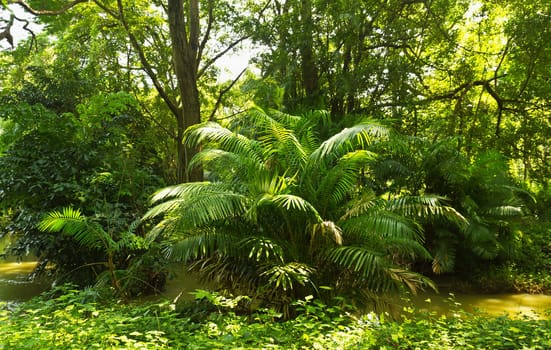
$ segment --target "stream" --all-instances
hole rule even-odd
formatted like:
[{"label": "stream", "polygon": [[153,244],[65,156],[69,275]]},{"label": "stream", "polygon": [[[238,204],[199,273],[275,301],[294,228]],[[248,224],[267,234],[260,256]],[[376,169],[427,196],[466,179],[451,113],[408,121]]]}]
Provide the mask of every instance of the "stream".
[{"label": "stream", "polygon": [[0,301],[14,301],[18,302],[27,300],[39,294],[47,289],[50,285],[45,281],[29,280],[28,276],[33,270],[36,265],[36,261],[24,261],[20,262],[12,261],[0,260]]},{"label": "stream", "polygon": [[[533,316],[535,311],[540,318],[551,318],[551,314],[545,314],[546,310],[551,311],[551,295],[535,294],[454,294],[453,298],[447,293],[443,292],[439,294],[427,292],[410,298],[412,299],[403,303],[404,306],[412,306],[421,310],[434,311],[438,313],[449,313],[459,308],[469,312],[478,310],[494,316],[501,316],[507,313],[510,317]],[[28,276],[36,265],[36,261],[24,261],[20,262],[0,260],[0,301],[25,301],[47,289],[50,284],[45,281],[29,281]],[[174,298],[180,294],[183,299],[192,299],[190,292],[201,288],[205,289],[209,288],[198,283],[192,275],[181,274],[175,278],[169,281],[165,292],[156,297]]]}]

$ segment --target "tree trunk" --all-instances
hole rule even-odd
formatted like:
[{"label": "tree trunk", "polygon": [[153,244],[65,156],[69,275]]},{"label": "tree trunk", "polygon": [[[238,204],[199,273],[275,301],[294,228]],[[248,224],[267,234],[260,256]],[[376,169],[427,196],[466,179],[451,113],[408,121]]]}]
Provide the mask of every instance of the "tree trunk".
[{"label": "tree trunk", "polygon": [[178,129],[177,134],[177,182],[202,181],[202,169],[198,168],[186,172],[189,162],[198,150],[187,147],[182,143],[185,129],[200,122],[201,118],[199,95],[197,87],[198,58],[199,12],[198,0],[189,0],[187,11],[188,17],[187,22],[184,12],[184,0],[168,0],[168,15],[170,36],[172,41],[172,51],[174,67],[179,92],[180,102],[176,116]]},{"label": "tree trunk", "polygon": [[313,46],[313,30],[312,7],[311,0],[303,0],[301,4],[302,35],[302,43],[300,47],[302,81],[305,91],[305,101],[308,107],[315,108],[319,108],[319,79],[317,66],[315,60]]}]

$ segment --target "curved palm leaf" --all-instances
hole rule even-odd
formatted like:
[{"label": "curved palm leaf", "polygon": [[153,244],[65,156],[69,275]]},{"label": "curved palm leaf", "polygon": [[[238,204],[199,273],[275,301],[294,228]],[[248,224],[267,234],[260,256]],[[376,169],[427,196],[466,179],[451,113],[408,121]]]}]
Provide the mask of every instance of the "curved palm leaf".
[{"label": "curved palm leaf", "polygon": [[465,227],[467,221],[464,216],[452,207],[444,205],[440,202],[446,199],[436,195],[421,195],[419,196],[407,196],[390,199],[387,203],[387,209],[397,213],[399,213],[407,217],[427,218],[436,217],[444,218],[459,225],[461,227]]},{"label": "curved palm leaf", "polygon": [[230,233],[210,229],[195,233],[187,236],[178,240],[175,244],[164,247],[164,255],[170,260],[174,261],[191,262],[200,259],[205,259],[210,257],[215,254],[222,256],[235,256],[238,249],[241,238]]},{"label": "curved palm leaf", "polygon": [[116,250],[117,244],[106,231],[104,231],[98,223],[91,222],[81,214],[80,210],[71,208],[63,208],[62,211],[52,211],[39,223],[38,228],[43,231],[50,232],[59,232],[72,237],[83,246],[96,249],[103,248],[109,250]]},{"label": "curved palm leaf", "polygon": [[214,183],[204,182],[199,183],[187,183],[174,186],[168,187],[159,191],[153,195],[152,202],[154,203],[166,200],[151,208],[143,217],[143,221],[161,215],[178,216],[181,223],[190,227],[199,227],[220,220],[237,217],[246,212],[249,200],[246,196],[233,191],[226,186]]},{"label": "curved palm leaf", "polygon": [[427,286],[436,291],[438,290],[434,282],[428,278],[418,273],[416,273],[406,269],[395,268],[391,268],[386,271],[392,279],[397,282],[406,284],[413,294],[416,294],[418,289],[424,289],[424,286]]},{"label": "curved palm leaf", "polygon": [[244,181],[248,177],[264,170],[264,163],[258,163],[256,159],[251,159],[232,152],[230,152],[218,149],[203,149],[193,157],[189,164],[190,169],[201,166],[209,170],[210,173],[214,173],[220,178],[230,178],[233,182]]},{"label": "curved palm leaf", "polygon": [[302,212],[307,214],[311,217],[315,219],[316,222],[321,222],[322,218],[316,209],[311,203],[300,197],[295,195],[287,194],[282,194],[280,195],[276,195],[270,198],[264,198],[261,202],[270,202],[276,205],[276,207],[289,211],[289,210],[293,210]]},{"label": "curved palm leaf", "polygon": [[435,245],[432,250],[433,250],[433,256],[432,269],[434,273],[438,274],[448,272],[452,272],[454,269],[456,261],[456,246],[458,242],[457,236],[453,233],[447,230],[443,229],[438,229],[435,233],[437,237]]},{"label": "curved palm leaf", "polygon": [[389,268],[389,263],[382,253],[363,246],[355,246],[350,245],[346,246],[341,246],[329,250],[327,254],[327,259],[343,268],[351,270],[358,274],[358,277],[368,280],[384,280],[383,276],[385,269]]},{"label": "curved palm leaf", "polygon": [[383,238],[400,238],[423,242],[424,239],[421,226],[415,222],[398,214],[383,210],[374,209],[367,214],[360,215],[343,221],[341,225],[349,235],[353,235],[362,240],[366,236],[377,236]]},{"label": "curved palm leaf", "polygon": [[285,261],[284,257],[285,253],[283,248],[279,241],[271,237],[259,236],[250,236],[252,237],[247,237],[240,242],[240,247],[249,252],[248,258],[253,260],[256,262],[260,262],[277,261],[282,263]]},{"label": "curved palm leaf", "polygon": [[308,154],[297,137],[293,127],[296,124],[301,120],[301,117],[293,116],[282,113],[276,113],[277,120],[272,117],[259,108],[252,108],[247,115],[249,122],[255,125],[257,134],[256,139],[260,142],[265,154],[270,156],[273,162],[274,157],[278,162],[282,162],[281,166],[285,168],[298,169],[306,160]]},{"label": "curved palm leaf", "polygon": [[[377,156],[371,152],[363,150],[357,150],[346,154],[332,167],[323,171],[320,179],[307,178],[304,182],[309,183],[308,187],[314,189],[313,197],[317,202],[324,203],[325,208],[341,204],[343,199],[354,189],[358,186],[358,180],[361,175],[361,169],[370,161]],[[312,176],[311,172],[305,171],[304,177]]]},{"label": "curved palm leaf", "polygon": [[367,121],[348,128],[346,128],[322,143],[310,156],[310,162],[316,164],[323,162],[331,161],[339,158],[348,152],[354,151],[359,148],[364,149],[377,139],[387,136],[389,134],[389,130],[385,127],[372,121]]},{"label": "curved palm leaf", "polygon": [[505,205],[501,205],[503,206],[497,206],[486,209],[483,213],[484,214],[494,217],[502,218],[503,217],[520,217],[523,215],[523,211],[521,207],[519,206]]},{"label": "curved palm leaf", "polygon": [[195,125],[187,129],[184,136],[184,141],[186,145],[196,147],[207,144],[214,143],[216,144],[218,148],[241,155],[254,160],[259,163],[263,163],[264,157],[261,153],[262,149],[257,141],[248,138],[240,134],[233,132],[217,123],[213,122],[207,122]]},{"label": "curved palm leaf", "polygon": [[342,229],[332,221],[323,221],[318,223],[311,225],[311,229],[310,248],[312,251],[315,247],[315,243],[318,237],[332,241],[339,245],[343,245]]},{"label": "curved palm leaf", "polygon": [[315,272],[315,268],[304,263],[290,262],[291,263],[273,265],[259,275],[263,277],[267,277],[269,286],[270,285],[276,290],[280,290],[287,291],[295,289],[295,282],[303,286],[311,282],[311,275]]}]

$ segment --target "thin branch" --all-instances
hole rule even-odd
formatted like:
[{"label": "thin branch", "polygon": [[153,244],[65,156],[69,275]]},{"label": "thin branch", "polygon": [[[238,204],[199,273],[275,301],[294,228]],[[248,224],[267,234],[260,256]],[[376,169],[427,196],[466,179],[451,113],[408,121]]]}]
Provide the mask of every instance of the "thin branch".
[{"label": "thin branch", "polygon": [[222,57],[236,46],[251,36],[252,35],[248,34],[238,39],[232,43],[222,51],[206,62],[204,66],[198,71],[197,75],[197,79],[199,79],[206,71],[209,68],[219,59]]},{"label": "thin branch", "polygon": [[433,96],[422,101],[424,102],[428,102],[432,101],[456,98],[457,94],[464,90],[469,90],[476,86],[484,86],[489,85],[493,81],[503,77],[503,76],[494,76],[493,78],[486,80],[478,80],[464,83],[460,85],[454,89],[444,94],[438,95]]},{"label": "thin branch", "polygon": [[247,67],[242,70],[234,80],[225,88],[221,90],[218,97],[214,107],[208,119],[209,121],[213,121],[214,120],[214,116],[215,114],[222,102],[223,96],[230,90],[246,71],[249,68]]},{"label": "thin branch", "polygon": [[509,51],[510,43],[510,38],[508,38],[504,48],[499,62],[494,72],[495,83],[495,87],[497,87],[497,81],[498,73],[505,59],[505,58]]},{"label": "thin branch", "polygon": [[[208,3],[209,8],[208,11],[207,27],[205,33],[201,42],[198,49],[197,56],[197,65],[198,65],[202,58],[203,52],[210,37],[210,32],[211,32],[214,19],[213,8],[214,10],[213,1],[209,0]],[[198,66],[195,68],[198,69]]]},{"label": "thin branch", "polygon": [[111,9],[106,5],[105,5],[97,0],[93,0],[94,3],[103,10],[109,15],[115,19],[119,21],[120,21],[120,18],[116,10]]},{"label": "thin branch", "polygon": [[[233,42],[227,47],[205,63],[204,66],[199,69],[197,75],[197,79],[199,79],[216,61],[222,57],[240,43],[252,36],[249,34],[239,38]],[[256,15],[260,18],[269,7],[273,0],[268,0]],[[209,38],[206,34],[201,43],[201,46],[205,46]],[[209,22],[210,20],[210,11],[209,13]],[[198,64],[199,64],[200,60],[197,60]]]},{"label": "thin branch", "polygon": [[151,121],[158,127],[162,130],[170,137],[175,140],[176,140],[176,135],[168,129],[161,123],[158,121],[154,115],[147,107],[144,103],[143,104],[135,93],[134,95],[141,107],[147,115],[149,115]]},{"label": "thin branch", "polygon": [[28,20],[20,18],[16,16],[14,16],[17,20],[24,23],[23,27],[21,27],[31,35],[31,41],[29,49],[29,53],[32,50],[33,46],[37,41],[36,40],[36,36],[34,32],[29,28],[27,27],[31,24],[30,23]]},{"label": "thin branch", "polygon": [[61,8],[56,10],[38,10],[29,5],[26,1],[22,0],[10,0],[7,4],[16,4],[22,7],[28,12],[36,16],[47,15],[53,16],[62,14],[66,12],[78,4],[88,2],[88,0],[75,0],[67,4]]},{"label": "thin branch", "polygon": [[223,118],[217,118],[216,121],[219,121],[232,119],[236,116],[243,113],[247,112],[250,109],[241,109],[243,110],[239,110]]},{"label": "thin branch", "polygon": [[141,46],[136,38],[133,34],[124,15],[124,9],[121,0],[117,0],[118,8],[118,14],[115,18],[119,20],[126,32],[132,46],[137,53],[144,70],[149,77],[152,81],[157,91],[161,97],[165,102],[171,111],[175,115],[179,115],[179,110],[175,102],[173,102],[168,94],[162,86],[153,68],[147,59],[143,50]]},{"label": "thin branch", "polygon": [[15,17],[15,15],[14,14],[10,14],[10,18],[6,26],[2,32],[0,32],[0,41],[6,39],[13,49],[14,46],[12,33],[11,35],[11,29],[13,25]]}]

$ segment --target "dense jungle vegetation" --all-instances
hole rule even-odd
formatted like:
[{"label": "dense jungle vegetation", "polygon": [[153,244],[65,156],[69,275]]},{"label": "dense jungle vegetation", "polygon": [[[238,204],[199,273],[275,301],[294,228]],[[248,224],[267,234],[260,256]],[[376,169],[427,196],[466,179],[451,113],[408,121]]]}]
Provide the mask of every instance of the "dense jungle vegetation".
[{"label": "dense jungle vegetation", "polygon": [[[551,88],[551,2],[534,0],[478,1],[454,0],[265,0],[261,1],[191,0],[0,0],[0,234],[11,242],[5,254],[16,256],[34,255],[39,262],[33,276],[47,275],[58,287],[40,298],[18,306],[1,304],[2,334],[13,334],[5,348],[35,348],[33,340],[51,347],[141,348],[288,347],[443,348],[548,348],[551,336],[548,321],[496,319],[458,312],[455,317],[405,315],[399,324],[376,316],[355,316],[380,305],[390,295],[436,288],[443,282],[480,291],[551,293]],[[133,304],[133,298],[162,291],[168,279],[179,270],[190,270],[216,288],[193,303]],[[250,64],[243,71],[225,71],[228,57]]]}]

